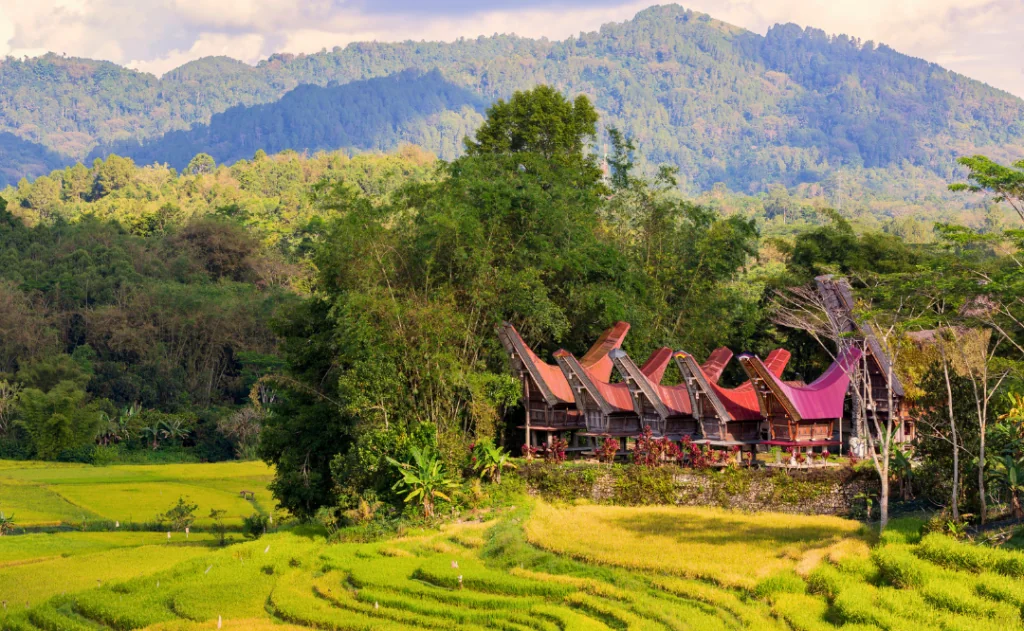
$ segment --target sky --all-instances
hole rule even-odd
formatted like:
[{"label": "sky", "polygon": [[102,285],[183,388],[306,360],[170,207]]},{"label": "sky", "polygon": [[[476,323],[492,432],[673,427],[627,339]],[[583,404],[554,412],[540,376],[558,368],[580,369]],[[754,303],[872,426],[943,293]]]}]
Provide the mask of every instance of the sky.
[{"label": "sky", "polygon": [[[443,40],[503,33],[558,39],[598,28],[602,23],[627,20],[654,1],[616,0],[0,0],[0,55],[32,56],[50,52],[105,60],[160,75],[191,60],[210,55],[226,55],[252,64],[276,52],[309,53],[356,41]],[[1024,0],[689,0],[682,5],[762,34],[774,23],[792,22],[887,44],[898,50],[933,62],[1024,97]]]}]

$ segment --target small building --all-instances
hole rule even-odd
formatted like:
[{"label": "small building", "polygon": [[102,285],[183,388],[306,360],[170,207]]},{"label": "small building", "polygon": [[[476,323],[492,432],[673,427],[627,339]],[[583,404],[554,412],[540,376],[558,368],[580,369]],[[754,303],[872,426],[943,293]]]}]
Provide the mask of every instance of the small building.
[{"label": "small building", "polygon": [[[628,355],[620,349],[611,352],[610,357],[630,392],[634,411],[640,418],[642,426],[649,426],[655,436],[663,436],[675,441],[680,440],[685,436],[695,438],[701,435],[700,424],[694,414],[686,383],[672,386],[664,386],[660,383],[666,366],[673,354],[669,348],[663,348],[656,352],[642,367],[638,367]],[[714,351],[702,367],[709,379],[716,383],[732,355],[728,348],[722,347]],[[651,371],[652,365],[659,365],[661,370]]]},{"label": "small building", "polygon": [[[511,368],[523,384],[523,405],[525,412],[525,424],[519,428],[525,431],[527,445],[536,446],[549,443],[553,437],[566,433],[573,434],[586,429],[581,413],[576,407],[573,392],[559,367],[542,361],[526,344],[514,326],[504,322],[498,330],[499,338],[509,355]],[[603,376],[605,380],[610,378],[613,366],[607,354],[620,346],[630,327],[629,323],[617,322],[603,333],[580,361],[597,376]]]},{"label": "small building", "polygon": [[[874,424],[870,419],[877,419],[879,426],[887,427],[890,411],[893,415],[897,442],[910,442],[916,435],[915,423],[905,403],[905,391],[891,361],[871,327],[858,320],[854,315],[855,303],[849,282],[844,278],[834,278],[831,274],[816,277],[816,285],[829,318],[838,332],[847,336],[862,352],[861,373],[854,381],[866,406],[865,417],[868,421],[868,431],[872,431]],[[857,427],[853,420],[857,414],[847,415],[838,427],[838,438],[848,447],[852,438],[865,439],[861,434],[865,429]]]},{"label": "small building", "polygon": [[845,401],[851,378],[856,372],[862,353],[858,348],[852,347],[843,350],[830,367],[814,382],[805,386],[786,384],[755,355],[741,355],[738,359],[750,379],[757,397],[762,415],[767,423],[770,438],[763,443],[772,446],[807,448],[839,446],[839,441],[834,439],[835,425],[842,420]]},{"label": "small building", "polygon": [[[685,352],[677,352],[674,358],[683,376],[695,418],[699,421],[702,440],[715,447],[749,446],[752,450],[764,437],[762,431],[763,416],[753,383],[749,380],[734,388],[724,388],[717,383],[721,371],[732,355],[731,351],[724,361],[716,373],[707,371],[706,366],[698,365],[692,355]],[[781,377],[791,357],[789,351],[777,348],[769,354],[764,364],[771,373]]]},{"label": "small building", "polygon": [[[584,364],[567,351],[559,350],[554,356],[573,392],[577,409],[582,412],[586,430],[583,435],[589,437],[608,436],[623,439],[643,433],[643,423],[635,408],[629,386],[623,382],[613,383]],[[671,355],[671,350],[659,349],[648,360],[641,371],[649,379],[660,381]]]}]

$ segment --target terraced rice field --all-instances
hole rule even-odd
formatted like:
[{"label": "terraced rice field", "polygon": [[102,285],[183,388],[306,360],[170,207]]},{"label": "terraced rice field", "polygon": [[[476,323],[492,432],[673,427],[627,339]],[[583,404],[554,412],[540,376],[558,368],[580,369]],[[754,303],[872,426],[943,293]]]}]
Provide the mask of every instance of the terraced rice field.
[{"label": "terraced rice field", "polygon": [[[210,509],[226,510],[225,521],[228,525],[238,525],[244,517],[256,512],[271,512],[275,503],[267,487],[273,472],[262,462],[236,462],[209,464],[94,466],[70,464],[0,462],[0,510],[15,515],[20,526],[51,526],[63,523],[78,524],[99,521],[118,521],[125,524],[151,522],[173,505],[181,495],[198,505],[196,526],[208,525]],[[238,495],[241,490],[252,491],[255,499],[247,500]]]},{"label": "terraced rice field", "polygon": [[[854,521],[772,515],[748,515],[712,510],[667,508],[559,507],[537,504],[495,514],[490,522],[460,524],[378,543],[328,545],[320,538],[281,533],[224,548],[178,547],[187,556],[172,564],[151,566],[139,559],[135,576],[72,590],[55,585],[50,598],[0,609],[0,627],[17,630],[144,629],[170,631],[209,629],[495,629],[544,631],[793,629],[801,631],[939,629],[952,631],[1022,629],[1024,555],[962,544],[934,534],[921,540],[916,523],[900,523],[877,543]],[[113,541],[102,538],[69,540],[69,561],[96,560],[146,547],[170,553],[174,546],[140,541],[145,547],[102,549]],[[53,576],[91,576],[89,564],[82,563]],[[53,556],[57,544],[36,539],[29,544],[41,554]],[[0,559],[25,559],[3,542]],[[4,569],[31,568],[32,563]]]}]

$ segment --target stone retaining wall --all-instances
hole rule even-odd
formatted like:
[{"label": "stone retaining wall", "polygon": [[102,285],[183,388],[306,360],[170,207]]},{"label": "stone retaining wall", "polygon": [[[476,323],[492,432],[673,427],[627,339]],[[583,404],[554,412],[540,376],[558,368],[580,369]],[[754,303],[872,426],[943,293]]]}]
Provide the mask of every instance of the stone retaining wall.
[{"label": "stone retaining wall", "polygon": [[867,496],[877,498],[878,490],[877,478],[873,472],[858,472],[846,466],[804,470],[766,469],[733,469],[700,471],[672,466],[645,468],[632,465],[614,465],[573,462],[558,464],[534,461],[523,463],[518,472],[532,492],[549,499],[567,501],[582,499],[604,504],[635,505],[673,504],[691,506],[717,506],[742,510],[866,517]]}]

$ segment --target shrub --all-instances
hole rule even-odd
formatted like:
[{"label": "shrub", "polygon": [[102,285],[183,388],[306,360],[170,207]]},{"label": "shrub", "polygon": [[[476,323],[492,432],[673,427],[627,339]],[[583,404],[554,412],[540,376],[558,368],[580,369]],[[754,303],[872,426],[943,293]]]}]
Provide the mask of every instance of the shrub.
[{"label": "shrub", "polygon": [[601,445],[596,451],[596,455],[601,462],[609,463],[613,462],[618,452],[619,446],[619,440],[607,435],[603,439]]},{"label": "shrub", "polygon": [[255,513],[243,519],[243,532],[246,537],[252,539],[258,539],[263,536],[267,532],[269,525],[269,520],[268,516],[257,513]]},{"label": "shrub", "polygon": [[185,497],[179,497],[177,504],[164,513],[158,516],[158,520],[162,523],[169,523],[170,529],[178,531],[182,531],[192,525],[196,519],[195,512],[199,506],[195,504],[189,504]]}]

